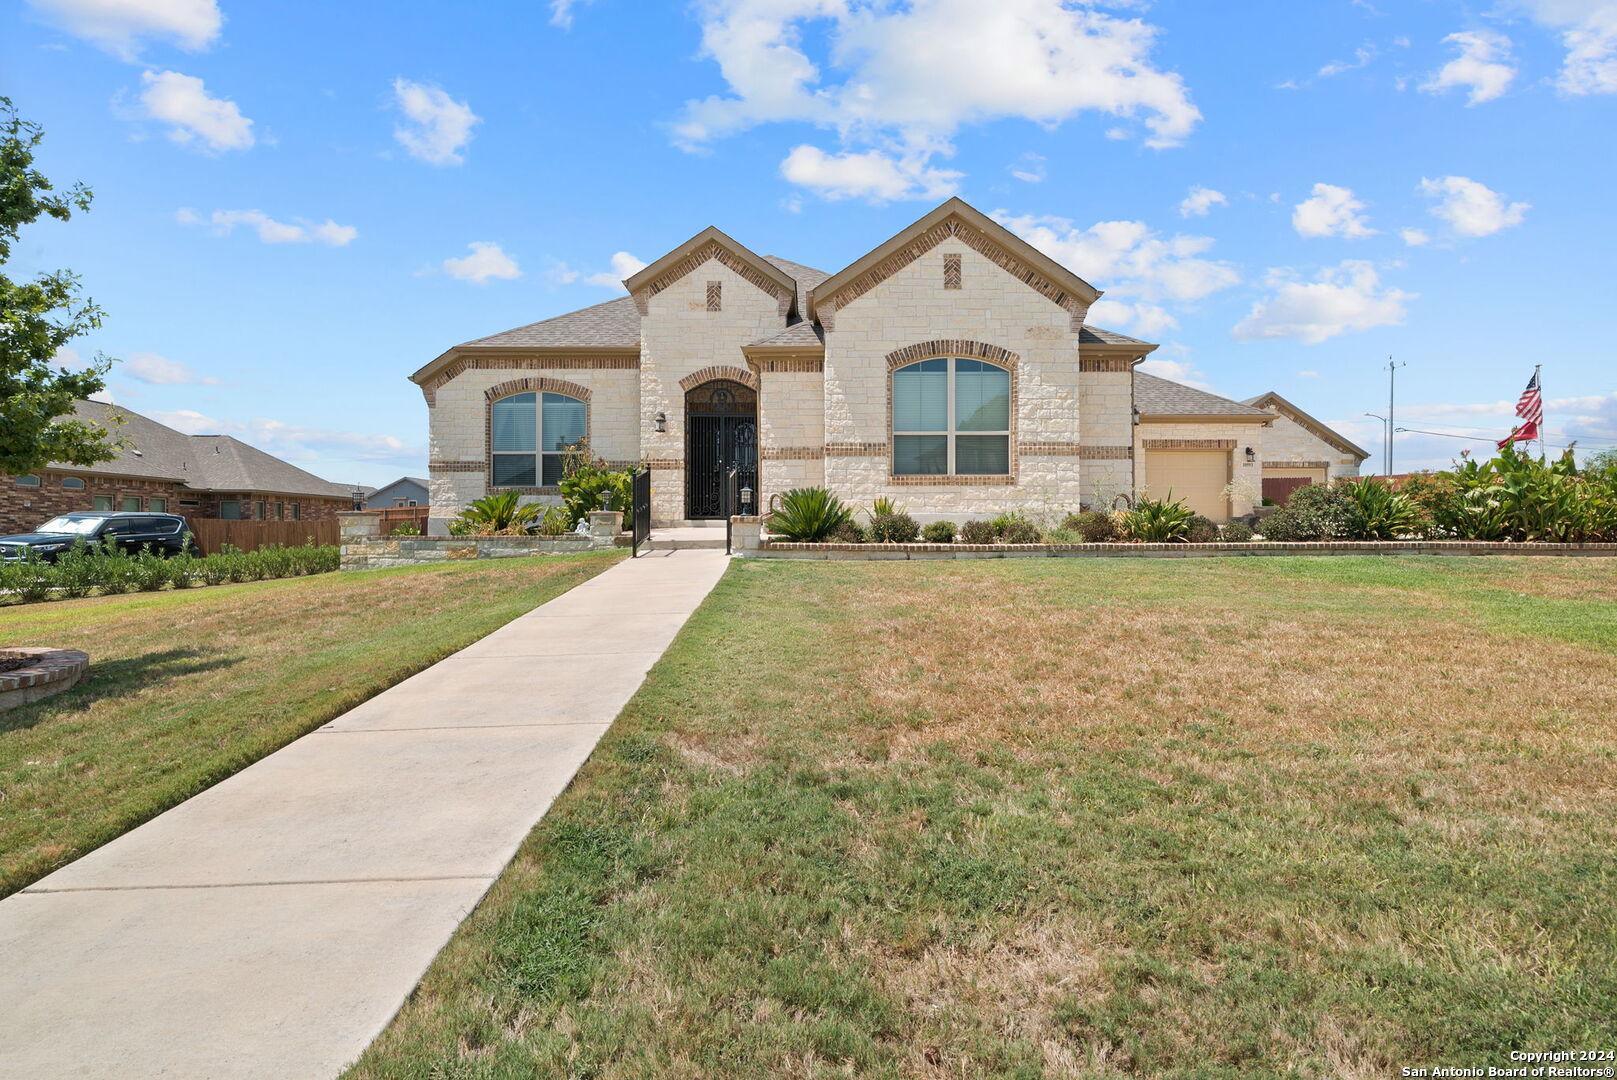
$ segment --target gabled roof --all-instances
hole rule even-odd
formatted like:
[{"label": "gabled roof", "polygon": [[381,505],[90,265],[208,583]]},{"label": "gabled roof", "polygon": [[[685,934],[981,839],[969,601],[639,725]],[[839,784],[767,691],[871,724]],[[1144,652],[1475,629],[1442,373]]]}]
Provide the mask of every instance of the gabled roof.
[{"label": "gabled roof", "polygon": [[329,482],[227,435],[187,435],[133,411],[103,402],[75,401],[75,414],[79,420],[110,429],[115,440],[122,444],[113,460],[88,466],[52,462],[50,469],[81,474],[135,477],[176,481],[196,490],[241,491],[343,498],[350,498],[351,487]]},{"label": "gabled roof", "polygon": [[674,282],[681,279],[715,251],[727,254],[735,261],[730,266],[767,291],[766,283],[771,283],[789,297],[794,310],[797,294],[797,283],[792,276],[774,263],[758,255],[715,227],[710,226],[625,280],[623,285],[633,297],[642,294],[653,295]]},{"label": "gabled roof", "polygon": [[1245,400],[1244,404],[1281,415],[1293,421],[1334,447],[1349,455],[1357,457],[1361,462],[1372,455],[1272,390],[1263,394]]},{"label": "gabled roof", "polygon": [[631,298],[625,296],[551,318],[463,343],[456,348],[481,347],[539,348],[552,347],[576,347],[637,349],[640,344],[640,317]]},{"label": "gabled roof", "polygon": [[1143,418],[1162,419],[1212,417],[1227,418],[1232,422],[1267,422],[1273,416],[1258,408],[1136,370],[1134,377],[1135,408]]},{"label": "gabled roof", "polygon": [[1080,344],[1138,348],[1143,352],[1155,351],[1158,345],[1112,331],[1086,324],[1082,327],[1079,337]]},{"label": "gabled roof", "polygon": [[815,319],[818,305],[876,269],[886,260],[902,255],[904,249],[953,219],[974,230],[992,244],[1008,252],[1032,271],[1038,281],[1029,279],[1029,284],[1054,298],[1068,294],[1087,305],[1099,298],[1103,292],[959,198],[953,197],[810,290],[809,318]]}]

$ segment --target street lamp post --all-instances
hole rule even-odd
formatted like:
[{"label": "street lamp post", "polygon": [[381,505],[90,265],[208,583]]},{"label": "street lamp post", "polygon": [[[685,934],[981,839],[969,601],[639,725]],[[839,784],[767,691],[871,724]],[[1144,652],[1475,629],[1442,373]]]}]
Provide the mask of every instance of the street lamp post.
[{"label": "street lamp post", "polygon": [[1383,475],[1391,475],[1390,465],[1391,459],[1391,453],[1390,444],[1392,436],[1390,428],[1391,424],[1389,418],[1367,412],[1362,415],[1380,420],[1383,426]]}]

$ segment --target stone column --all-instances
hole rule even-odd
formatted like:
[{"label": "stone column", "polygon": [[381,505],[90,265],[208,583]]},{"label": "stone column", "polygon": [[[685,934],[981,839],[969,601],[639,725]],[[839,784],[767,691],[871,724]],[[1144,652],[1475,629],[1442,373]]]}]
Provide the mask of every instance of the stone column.
[{"label": "stone column", "polygon": [[761,548],[761,517],[755,515],[743,516],[738,515],[731,518],[731,537],[733,550],[744,555],[749,551],[755,552]]},{"label": "stone column", "polygon": [[377,514],[348,512],[338,514],[340,554],[340,570],[364,569],[367,565],[368,545],[380,536],[381,517]]},{"label": "stone column", "polygon": [[621,529],[622,513],[616,510],[596,510],[588,512],[588,523],[591,546],[596,548],[613,546],[616,538]]}]

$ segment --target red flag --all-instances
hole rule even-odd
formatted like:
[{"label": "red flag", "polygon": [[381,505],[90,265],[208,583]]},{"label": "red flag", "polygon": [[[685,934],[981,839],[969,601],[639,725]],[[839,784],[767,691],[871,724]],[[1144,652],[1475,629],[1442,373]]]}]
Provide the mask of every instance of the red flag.
[{"label": "red flag", "polygon": [[1511,434],[1497,444],[1501,448],[1515,441],[1529,441],[1540,438],[1540,427],[1543,417],[1539,372],[1535,369],[1534,373],[1519,399],[1515,412],[1516,416],[1525,422],[1521,425],[1513,428]]}]

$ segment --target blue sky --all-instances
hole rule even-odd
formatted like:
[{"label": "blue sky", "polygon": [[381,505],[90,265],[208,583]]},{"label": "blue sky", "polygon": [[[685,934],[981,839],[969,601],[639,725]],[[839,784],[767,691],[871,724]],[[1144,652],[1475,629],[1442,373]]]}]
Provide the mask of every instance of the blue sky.
[{"label": "blue sky", "polygon": [[[235,433],[333,480],[378,483],[426,468],[425,405],[407,375],[452,344],[620,295],[615,281],[711,223],[757,251],[836,270],[954,193],[993,215],[1108,292],[1090,321],[1161,343],[1154,370],[1238,398],[1274,389],[1379,453],[1388,356],[1399,360],[1399,426],[1497,438],[1534,363],[1543,363],[1550,442],[1617,447],[1617,370],[1609,328],[1617,127],[1617,0],[1345,0],[1212,4],[1195,0],[1082,4],[1050,0],[710,0],[689,4],[594,0],[446,5],[219,0],[25,0],[0,14],[0,90],[48,131],[39,164],[59,184],[82,178],[97,194],[89,215],[31,229],[10,270],[75,269],[109,318],[75,353],[120,356],[109,385],[115,401],[189,431]],[[1469,441],[1411,432],[1398,435],[1396,467],[1444,466]]]}]

